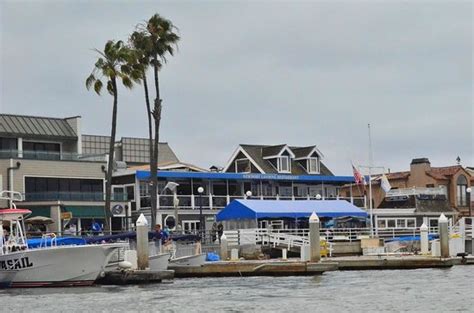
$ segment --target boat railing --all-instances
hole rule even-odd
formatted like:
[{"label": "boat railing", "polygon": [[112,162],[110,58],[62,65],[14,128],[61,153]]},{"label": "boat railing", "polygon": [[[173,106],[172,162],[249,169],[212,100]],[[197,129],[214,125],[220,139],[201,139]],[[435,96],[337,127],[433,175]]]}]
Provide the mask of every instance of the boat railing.
[{"label": "boat railing", "polygon": [[[50,247],[48,246],[53,247],[57,246],[57,237],[55,233],[47,233],[42,235],[39,247],[41,248]],[[49,241],[49,245],[48,243]]]}]

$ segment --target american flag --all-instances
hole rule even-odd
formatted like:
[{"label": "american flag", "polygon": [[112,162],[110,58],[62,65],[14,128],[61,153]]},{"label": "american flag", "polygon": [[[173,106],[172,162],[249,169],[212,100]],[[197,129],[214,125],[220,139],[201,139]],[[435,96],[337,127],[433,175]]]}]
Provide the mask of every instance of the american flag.
[{"label": "american flag", "polygon": [[360,172],[358,171],[354,165],[352,165],[354,178],[356,184],[365,184],[365,182],[364,178]]}]

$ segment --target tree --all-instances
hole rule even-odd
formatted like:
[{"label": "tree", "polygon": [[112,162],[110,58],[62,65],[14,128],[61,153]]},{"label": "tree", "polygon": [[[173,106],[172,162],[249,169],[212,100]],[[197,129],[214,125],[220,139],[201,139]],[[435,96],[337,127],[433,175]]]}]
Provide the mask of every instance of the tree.
[{"label": "tree", "polygon": [[[153,158],[153,133],[152,118],[149,94],[148,87],[147,77],[146,73],[150,63],[151,41],[147,38],[145,33],[138,31],[134,31],[130,37],[129,41],[132,49],[134,49],[135,55],[137,56],[136,60],[141,67],[141,72],[144,90],[146,110],[147,112],[148,127],[149,139],[149,160],[151,161]],[[133,66],[136,64],[130,64]]]},{"label": "tree", "polygon": [[138,68],[134,68],[129,65],[136,57],[135,53],[120,41],[111,41],[106,42],[103,52],[97,49],[94,49],[100,56],[96,62],[93,71],[86,80],[86,87],[89,91],[92,86],[94,90],[99,96],[104,85],[102,80],[106,81],[106,87],[109,94],[113,96],[112,122],[111,127],[111,134],[109,148],[108,165],[106,175],[106,195],[104,209],[105,217],[105,224],[107,231],[111,231],[110,219],[112,215],[110,210],[111,202],[111,196],[112,178],[114,159],[114,151],[117,121],[118,99],[118,95],[117,80],[121,80],[123,85],[127,88],[131,89],[134,82],[140,83],[141,74]]},{"label": "tree", "polygon": [[[159,140],[162,105],[162,100],[160,96],[159,79],[159,71],[165,61],[168,54],[173,56],[175,49],[180,38],[176,33],[177,29],[170,21],[162,17],[158,14],[154,14],[146,23],[138,26],[134,36],[135,40],[132,39],[142,51],[143,60],[148,60],[147,64],[153,67],[154,80],[154,84],[156,95],[154,102],[153,110],[149,111],[150,103],[147,99],[147,109],[154,121],[154,134],[153,143],[150,148],[151,152],[150,162],[151,190],[151,204],[152,226],[156,224],[158,181],[157,177],[159,146]],[[149,133],[151,133],[151,119],[149,119]],[[146,73],[143,74],[144,83],[146,79]],[[148,98],[147,90],[144,97]]]}]

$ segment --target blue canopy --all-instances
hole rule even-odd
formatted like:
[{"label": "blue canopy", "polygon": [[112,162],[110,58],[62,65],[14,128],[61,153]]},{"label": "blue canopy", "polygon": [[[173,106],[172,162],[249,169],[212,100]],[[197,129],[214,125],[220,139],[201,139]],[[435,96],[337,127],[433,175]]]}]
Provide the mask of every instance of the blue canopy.
[{"label": "blue canopy", "polygon": [[331,217],[331,218],[344,216],[367,217],[367,213],[363,210],[344,200],[299,200],[295,201],[283,200],[234,200],[218,213],[216,217],[217,221],[248,219],[275,218],[308,218],[313,211],[320,217]]},{"label": "blue canopy", "polygon": [[[64,245],[85,245],[86,241],[81,237],[60,237],[53,239],[55,240],[55,244],[59,246]],[[38,238],[29,238],[31,239],[27,239],[27,244],[29,248],[37,248],[41,246],[45,246],[50,247],[52,244],[52,239],[50,238],[44,238],[46,239]]]}]

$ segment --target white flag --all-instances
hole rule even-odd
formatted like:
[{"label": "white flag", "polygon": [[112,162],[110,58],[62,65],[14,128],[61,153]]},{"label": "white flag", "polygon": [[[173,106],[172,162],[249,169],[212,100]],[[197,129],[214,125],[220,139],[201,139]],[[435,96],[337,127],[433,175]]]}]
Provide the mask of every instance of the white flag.
[{"label": "white flag", "polygon": [[381,178],[381,188],[386,192],[390,191],[391,190],[391,186],[388,179],[384,173]]}]

